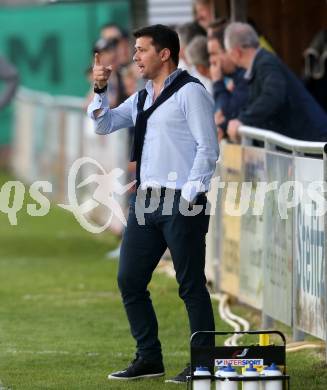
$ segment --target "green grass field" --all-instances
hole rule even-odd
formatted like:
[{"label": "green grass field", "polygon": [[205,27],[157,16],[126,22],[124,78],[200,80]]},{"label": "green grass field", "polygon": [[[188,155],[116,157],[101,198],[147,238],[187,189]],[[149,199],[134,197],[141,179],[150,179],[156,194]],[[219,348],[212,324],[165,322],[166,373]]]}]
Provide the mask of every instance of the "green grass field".
[{"label": "green grass field", "polygon": [[[6,215],[0,212],[0,369],[0,389],[24,390],[51,389],[63,390],[90,389],[171,389],[177,386],[164,384],[162,379],[150,381],[139,381],[129,384],[106,381],[107,372],[123,368],[133,358],[134,342],[129,333],[129,328],[121,302],[116,282],[117,262],[107,260],[104,254],[118,243],[108,234],[100,236],[91,235],[84,231],[70,214],[54,206],[46,217],[29,217],[24,210],[18,213],[18,227],[10,226]],[[161,274],[155,274],[150,286],[159,321],[167,376],[171,376],[184,367],[188,359],[188,323],[183,303],[178,299],[176,282]],[[292,390],[327,390],[327,369],[324,363],[323,352],[302,352],[288,356],[289,371],[292,376]],[[229,329],[216,315],[217,329]],[[1,176],[0,185],[8,178]],[[251,317],[252,312],[246,311],[247,316]]]}]

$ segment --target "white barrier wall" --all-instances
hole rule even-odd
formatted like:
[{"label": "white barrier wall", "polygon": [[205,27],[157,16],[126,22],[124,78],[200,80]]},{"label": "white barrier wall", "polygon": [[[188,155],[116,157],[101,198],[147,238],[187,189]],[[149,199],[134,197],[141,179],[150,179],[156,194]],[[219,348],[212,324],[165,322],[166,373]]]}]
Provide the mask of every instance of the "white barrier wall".
[{"label": "white barrier wall", "polygon": [[[218,285],[220,289],[229,293],[234,296],[239,296],[239,283],[240,253],[240,242],[241,220],[240,216],[234,214],[228,211],[239,207],[239,197],[234,198],[232,193],[226,191],[226,187],[222,194],[221,205],[222,205],[220,213],[221,219],[217,225],[220,226],[222,239],[221,239],[219,251],[219,281]],[[234,145],[224,144],[221,150],[220,170],[222,181],[226,183],[231,182],[238,183],[242,182],[241,170],[242,166],[242,149],[240,145]]]},{"label": "white barrier wall", "polygon": [[[222,158],[221,162],[222,180],[226,182],[221,207],[221,218],[220,223],[223,227],[223,238],[220,244],[219,285],[221,290],[234,296],[253,307],[261,310],[263,314],[304,332],[325,340],[327,331],[326,320],[327,316],[326,273],[326,220],[325,216],[327,187],[321,187],[326,185],[326,156],[323,143],[308,143],[291,139],[263,130],[243,127],[242,132],[243,140],[242,145],[222,144]],[[230,195],[227,189],[229,182],[240,180],[243,185],[248,184],[251,189],[249,203],[247,198],[248,194],[239,190],[240,199],[236,200],[236,207],[241,211],[243,202],[243,212],[240,217],[231,217],[226,211],[232,209]],[[255,200],[260,182],[264,182],[276,189],[267,192],[264,197],[264,212],[258,216]],[[320,192],[313,192],[314,182],[321,182]],[[262,145],[253,147],[253,140],[261,141]],[[324,208],[318,217],[319,207]],[[232,256],[230,250],[231,242],[232,237]],[[244,207],[248,202],[249,208]]]},{"label": "white barrier wall", "polygon": [[[293,264],[293,209],[285,209],[285,204],[282,203],[283,198],[278,198],[278,191],[271,191],[267,193],[265,200],[265,212],[263,217],[264,223],[263,281],[263,305],[265,314],[290,326],[292,325],[292,278],[293,272],[292,268]],[[267,182],[270,183],[277,181],[279,189],[281,184],[293,180],[292,157],[275,152],[266,152]],[[283,219],[279,213],[283,212],[282,208],[286,211]]]},{"label": "white barrier wall", "polygon": [[295,179],[303,185],[303,197],[302,201],[295,210],[295,232],[294,236],[295,244],[294,246],[295,250],[294,258],[295,264],[295,280],[297,295],[296,299],[297,323],[298,328],[308,333],[324,339],[326,334],[326,281],[324,277],[326,261],[324,257],[325,245],[324,216],[316,217],[319,204],[308,197],[308,188],[313,181],[321,181],[323,177],[323,165],[322,161],[317,159],[296,157],[294,161],[295,175]]},{"label": "white barrier wall", "polygon": [[[239,295],[243,302],[258,309],[262,309],[263,291],[263,254],[265,243],[263,215],[257,215],[254,211],[254,197],[258,182],[262,182],[266,180],[265,163],[265,155],[264,150],[258,148],[244,147],[242,154],[242,179],[241,204],[247,204],[248,208],[241,217],[240,246],[240,284]],[[251,189],[249,197],[244,189]]]}]

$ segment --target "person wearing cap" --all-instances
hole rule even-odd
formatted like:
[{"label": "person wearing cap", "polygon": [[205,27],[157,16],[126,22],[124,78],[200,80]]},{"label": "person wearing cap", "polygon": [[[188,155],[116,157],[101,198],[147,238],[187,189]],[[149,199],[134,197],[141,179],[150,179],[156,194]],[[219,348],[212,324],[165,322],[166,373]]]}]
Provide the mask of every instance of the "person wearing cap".
[{"label": "person wearing cap", "polygon": [[100,34],[101,38],[103,38],[107,40],[115,39],[119,40],[120,39],[122,35],[122,31],[120,27],[117,24],[113,23],[105,23],[101,28]]},{"label": "person wearing cap", "polygon": [[117,54],[118,58],[119,68],[122,68],[129,65],[130,61],[131,50],[129,38],[129,35],[127,31],[121,28],[115,23],[108,23],[103,25],[101,29],[101,37],[108,40],[117,39],[118,41],[118,47]]},{"label": "person wearing cap", "polygon": [[[131,96],[115,109],[109,108],[106,96],[107,83],[111,75],[111,67],[103,65],[96,53],[93,73],[95,84],[95,96],[88,109],[88,114],[95,122],[95,131],[99,134],[108,134],[125,127],[135,126],[135,133],[132,160],[136,161],[137,192],[131,201],[127,225],[123,238],[119,262],[118,283],[129,322],[132,335],[135,339],[137,348],[135,358],[127,368],[109,375],[110,380],[128,380],[164,376],[164,369],[161,345],[158,335],[158,324],[148,288],[153,272],[167,247],[170,249],[179,287],[179,296],[184,302],[189,318],[190,332],[215,329],[213,311],[206,285],[205,268],[205,237],[208,230],[209,218],[206,196],[219,154],[214,117],[213,100],[200,82],[185,71],[177,68],[180,47],[177,32],[163,25],[155,25],[140,29],[134,33],[136,39],[134,60],[143,78],[148,80],[145,88]],[[190,371],[187,366],[182,372],[168,381],[176,383],[185,383]],[[213,338],[203,334],[195,343],[200,347],[214,344]],[[158,201],[158,209],[145,212],[143,206]]]},{"label": "person wearing cap", "polygon": [[115,107],[119,105],[126,97],[126,95],[121,75],[119,69],[118,54],[119,40],[116,38],[110,39],[100,38],[96,43],[93,50],[93,53],[98,53],[101,63],[105,66],[111,66],[112,70],[112,74],[109,81],[108,96],[111,107]]}]

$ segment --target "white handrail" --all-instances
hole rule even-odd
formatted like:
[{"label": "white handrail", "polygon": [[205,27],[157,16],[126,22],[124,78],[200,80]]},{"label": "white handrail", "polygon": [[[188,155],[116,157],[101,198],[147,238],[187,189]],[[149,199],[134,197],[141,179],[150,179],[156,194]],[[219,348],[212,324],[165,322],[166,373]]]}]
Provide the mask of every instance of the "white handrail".
[{"label": "white handrail", "polygon": [[290,151],[300,153],[323,154],[327,142],[315,142],[299,140],[288,137],[277,133],[272,131],[256,128],[245,126],[241,126],[239,130],[242,137],[242,144],[246,143],[246,140],[257,140],[262,141],[268,144],[278,146]]}]

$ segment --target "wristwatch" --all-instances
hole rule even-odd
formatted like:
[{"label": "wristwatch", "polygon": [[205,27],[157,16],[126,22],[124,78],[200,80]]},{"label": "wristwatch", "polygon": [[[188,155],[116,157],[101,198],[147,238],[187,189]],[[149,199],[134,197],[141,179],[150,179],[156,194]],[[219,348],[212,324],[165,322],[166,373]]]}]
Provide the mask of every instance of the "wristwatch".
[{"label": "wristwatch", "polygon": [[99,88],[97,84],[94,84],[94,93],[100,94],[101,93],[105,92],[107,89],[107,83],[103,88]]}]

